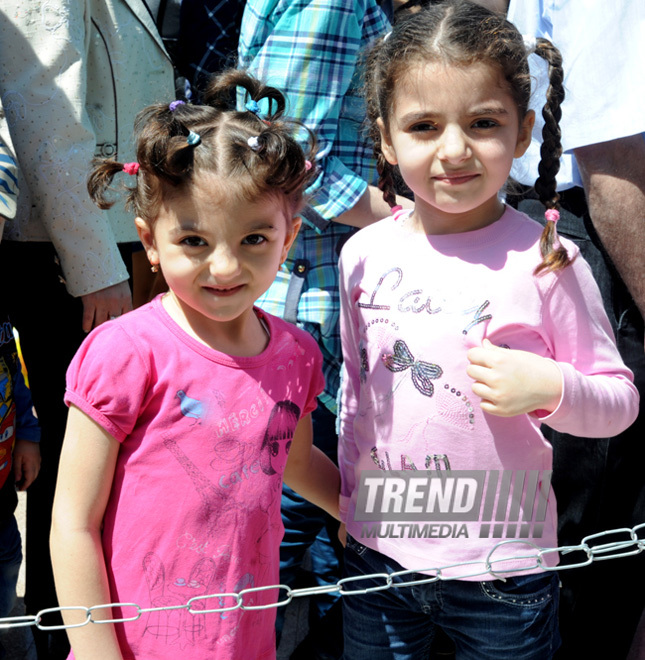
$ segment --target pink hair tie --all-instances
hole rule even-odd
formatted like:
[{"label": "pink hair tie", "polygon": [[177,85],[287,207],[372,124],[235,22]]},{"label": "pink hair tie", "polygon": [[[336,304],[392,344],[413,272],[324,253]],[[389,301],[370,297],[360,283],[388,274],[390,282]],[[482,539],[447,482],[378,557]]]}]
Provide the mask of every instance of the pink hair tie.
[{"label": "pink hair tie", "polygon": [[545,217],[548,222],[553,222],[554,224],[557,223],[560,218],[560,214],[558,210],[556,209],[547,209],[545,213]]},{"label": "pink hair tie", "polygon": [[122,167],[123,171],[129,175],[133,176],[137,175],[140,166],[138,162],[132,162],[130,163],[124,163]]},{"label": "pink hair tie", "polygon": [[311,170],[313,166],[311,161],[309,160],[305,160],[305,169],[306,171],[310,171]]},{"label": "pink hair tie", "polygon": [[403,210],[403,207],[400,205],[396,205],[392,207],[391,208],[392,215]]}]

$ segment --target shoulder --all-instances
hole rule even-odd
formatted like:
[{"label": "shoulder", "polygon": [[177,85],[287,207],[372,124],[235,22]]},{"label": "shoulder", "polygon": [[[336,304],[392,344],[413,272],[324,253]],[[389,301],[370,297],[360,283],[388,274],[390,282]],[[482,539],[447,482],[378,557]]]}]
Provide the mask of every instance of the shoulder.
[{"label": "shoulder", "polygon": [[[513,235],[522,238],[521,242],[528,249],[535,253],[535,257],[538,261],[536,265],[542,260],[540,249],[540,240],[544,227],[538,222],[524,213],[508,206],[503,217],[509,228],[513,230]],[[558,235],[558,239],[561,245],[566,249],[568,254],[571,259],[575,259],[579,253],[579,249],[573,241]],[[518,241],[520,244],[520,239],[513,239]]]},{"label": "shoulder", "polygon": [[157,312],[154,301],[116,319],[105,322],[90,332],[81,345],[72,362],[72,367],[87,367],[88,361],[95,364],[101,361],[105,361],[106,365],[111,365],[116,369],[122,367],[124,362],[137,359],[143,362],[147,361],[146,354],[151,353],[154,345],[159,342],[159,336],[163,331],[164,326]]},{"label": "shoulder", "polygon": [[341,261],[346,261],[358,259],[369,252],[370,254],[379,247],[385,245],[392,240],[398,235],[402,237],[404,233],[399,231],[400,229],[394,217],[390,216],[363,228],[352,235],[343,245],[340,255]]},{"label": "shoulder", "polygon": [[312,360],[317,361],[321,354],[317,343],[310,333],[278,317],[256,308],[258,315],[266,321],[269,327],[271,335],[271,345],[276,355],[278,355],[284,351],[294,351],[308,363]]}]

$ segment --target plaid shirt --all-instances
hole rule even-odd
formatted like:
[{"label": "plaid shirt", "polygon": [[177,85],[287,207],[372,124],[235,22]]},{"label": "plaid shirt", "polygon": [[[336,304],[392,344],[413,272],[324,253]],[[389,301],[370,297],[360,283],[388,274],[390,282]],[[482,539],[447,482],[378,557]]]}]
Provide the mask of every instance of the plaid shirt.
[{"label": "plaid shirt", "polygon": [[317,339],[323,355],[326,386],[319,400],[335,414],[341,362],[341,348],[338,322],[340,306],[337,260],[341,245],[354,230],[332,220],[355,205],[365,191],[368,183],[375,183],[377,178],[371,144],[362,132],[366,106],[359,94],[360,72],[357,67],[358,54],[376,37],[389,29],[388,19],[374,0],[248,0],[243,18],[239,47],[239,64],[255,75],[285,93],[289,102],[288,115],[306,124],[317,136],[319,150],[316,159],[321,173],[307,192],[314,198],[303,214],[303,227],[274,283],[256,304],[266,311],[289,320],[287,293],[293,278],[298,278],[301,294],[297,303],[297,323]]}]

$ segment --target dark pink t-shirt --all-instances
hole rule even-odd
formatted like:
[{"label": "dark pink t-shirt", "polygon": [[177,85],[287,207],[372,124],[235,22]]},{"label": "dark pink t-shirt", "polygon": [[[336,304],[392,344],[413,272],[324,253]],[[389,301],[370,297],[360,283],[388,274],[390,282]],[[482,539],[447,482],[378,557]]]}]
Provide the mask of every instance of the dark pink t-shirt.
[{"label": "dark pink t-shirt", "polygon": [[[317,396],[323,388],[320,353],[312,337],[286,322],[258,311],[272,334],[267,348],[257,357],[230,357],[193,340],[168,316],[159,299],[98,328],[87,337],[68,369],[66,402],[80,408],[121,443],[110,499],[105,513],[103,543],[113,602],[136,603],[142,608],[182,606],[193,598],[279,583],[278,556],[283,530],[280,513],[282,474],[297,419],[315,409]],[[196,600],[190,607],[196,614],[181,609],[147,613],[135,621],[116,625],[124,659],[205,659],[273,658],[275,654],[274,627],[275,609],[201,614],[201,610],[230,607],[237,601],[231,596]],[[246,595],[246,606],[274,602],[285,594],[267,590]],[[114,618],[135,616],[133,607],[115,608]]]}]

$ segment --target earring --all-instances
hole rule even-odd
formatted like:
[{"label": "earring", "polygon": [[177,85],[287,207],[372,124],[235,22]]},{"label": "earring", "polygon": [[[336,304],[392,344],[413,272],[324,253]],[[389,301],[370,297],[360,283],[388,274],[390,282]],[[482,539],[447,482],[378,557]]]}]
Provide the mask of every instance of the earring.
[{"label": "earring", "polygon": [[151,264],[151,272],[155,273],[159,272],[159,265],[157,264]]}]

